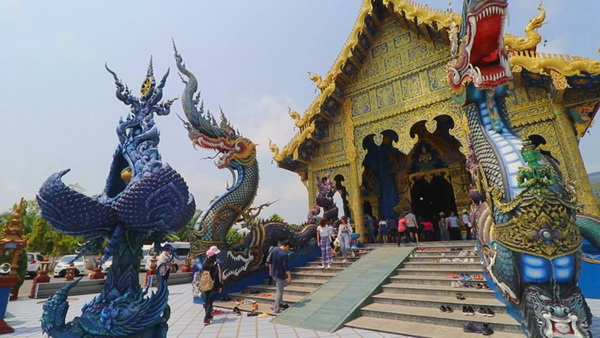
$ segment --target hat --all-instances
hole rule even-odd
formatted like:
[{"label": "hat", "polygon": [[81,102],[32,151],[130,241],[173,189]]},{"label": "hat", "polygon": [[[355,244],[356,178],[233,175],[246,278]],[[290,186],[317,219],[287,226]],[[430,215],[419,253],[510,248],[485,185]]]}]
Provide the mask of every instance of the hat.
[{"label": "hat", "polygon": [[467,209],[463,209],[462,211],[463,213],[467,213]]},{"label": "hat", "polygon": [[216,247],[218,246],[211,246],[206,252],[206,256],[209,257],[211,257],[220,253],[220,250]]}]

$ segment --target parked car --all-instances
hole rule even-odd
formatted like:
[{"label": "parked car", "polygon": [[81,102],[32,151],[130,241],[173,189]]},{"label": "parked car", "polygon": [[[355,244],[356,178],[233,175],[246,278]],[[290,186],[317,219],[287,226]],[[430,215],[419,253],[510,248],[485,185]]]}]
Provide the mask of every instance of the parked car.
[{"label": "parked car", "polygon": [[[172,242],[170,243],[164,243],[161,245],[169,244],[175,249],[175,253],[181,258],[179,259],[174,258],[173,260],[176,264],[181,265],[185,263],[185,260],[190,251],[191,247],[189,242]],[[146,255],[142,264],[142,265],[145,270],[149,270],[151,265],[151,259],[154,255],[159,256],[160,254],[153,247],[149,249],[148,255]]]},{"label": "parked car", "polygon": [[85,264],[85,260],[83,256],[79,257],[76,260],[77,255],[65,255],[59,260],[54,269],[54,277],[64,277],[66,274],[66,270],[69,266],[72,260],[75,267],[74,275],[78,276],[82,275],[86,271]]},{"label": "parked car", "polygon": [[140,271],[146,271],[146,257],[148,257],[150,251],[153,247],[153,245],[143,245],[142,248],[142,257],[140,263]]},{"label": "parked car", "polygon": [[41,261],[45,260],[44,259],[44,258],[40,253],[36,252],[28,252],[27,255],[28,264],[27,265],[27,274],[32,278],[36,276],[37,275],[37,271],[39,270],[41,266]]},{"label": "parked car", "polygon": [[102,265],[101,268],[102,268],[102,272],[108,272],[109,269],[112,265],[113,261],[113,257],[112,256],[106,260]]}]

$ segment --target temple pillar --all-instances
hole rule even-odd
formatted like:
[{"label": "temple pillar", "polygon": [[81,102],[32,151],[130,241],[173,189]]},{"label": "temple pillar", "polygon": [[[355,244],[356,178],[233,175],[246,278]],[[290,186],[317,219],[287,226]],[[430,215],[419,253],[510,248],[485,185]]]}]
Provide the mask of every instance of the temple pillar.
[{"label": "temple pillar", "polygon": [[355,232],[360,234],[359,241],[362,242],[366,242],[368,235],[365,230],[363,210],[361,196],[360,183],[360,174],[361,170],[359,161],[357,161],[357,156],[354,133],[355,131],[354,124],[352,118],[352,101],[346,98],[343,103],[344,125],[344,136],[346,152],[346,156],[349,162],[350,172],[350,192],[349,196],[350,202],[350,207],[352,211],[353,221],[355,225]]},{"label": "temple pillar", "polygon": [[581,154],[578,145],[578,140],[573,127],[572,123],[564,111],[564,107],[560,107],[561,110],[557,112],[555,122],[555,129],[560,141],[561,149],[564,158],[569,159],[565,164],[568,171],[568,177],[573,181],[576,191],[576,195],[578,203],[583,205],[583,212],[597,216],[600,215],[600,209],[596,201],[591,184],[590,184]]},{"label": "temple pillar", "polygon": [[471,200],[468,195],[469,191],[469,181],[466,170],[464,162],[457,162],[448,165],[449,175],[450,180],[452,185],[457,211],[460,215],[461,210],[465,209],[469,210]]},{"label": "temple pillar", "polygon": [[315,172],[314,172],[311,167],[307,172],[307,185],[306,185],[308,193],[308,205],[307,212],[312,209],[316,202],[316,198],[317,194],[316,189],[316,185]]}]

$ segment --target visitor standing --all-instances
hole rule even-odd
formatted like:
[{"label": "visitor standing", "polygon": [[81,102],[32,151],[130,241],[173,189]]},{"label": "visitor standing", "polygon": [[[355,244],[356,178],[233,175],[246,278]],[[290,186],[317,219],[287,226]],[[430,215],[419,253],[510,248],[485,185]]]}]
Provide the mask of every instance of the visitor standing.
[{"label": "visitor standing", "polygon": [[168,250],[163,250],[159,256],[157,261],[158,273],[167,281],[171,271],[170,264],[171,259],[172,261],[171,255],[171,251],[167,249]]},{"label": "visitor standing", "polygon": [[471,236],[471,231],[472,225],[469,219],[469,217],[467,209],[463,209],[461,219],[462,223],[466,230],[466,239],[468,240],[472,239]]},{"label": "visitor standing", "polygon": [[290,247],[290,243],[289,240],[283,240],[280,245],[272,250],[268,259],[270,276],[272,276],[275,281],[276,289],[276,296],[275,301],[271,309],[276,313],[280,313],[286,307],[282,304],[285,283],[291,283],[291,275],[288,257],[288,251]]},{"label": "visitor standing", "polygon": [[350,248],[350,235],[353,231],[351,226],[346,216],[341,216],[341,222],[338,229],[338,238],[343,259],[344,264],[347,260],[347,255]]},{"label": "visitor standing", "polygon": [[405,217],[408,221],[407,228],[409,232],[411,240],[414,242],[420,242],[420,239],[418,225],[416,217],[412,212],[413,211],[408,211]]},{"label": "visitor standing", "polygon": [[[222,292],[222,277],[220,267],[216,259],[220,251],[216,246],[213,246],[206,251],[206,258],[202,266],[203,274],[208,271],[213,284],[209,290],[204,290],[204,305],[205,311],[204,324],[208,326],[213,318],[212,314],[214,298],[217,294]],[[204,275],[200,282],[203,284]]]},{"label": "visitor standing", "polygon": [[398,220],[395,218],[391,218],[387,220],[388,226],[388,231],[389,243],[393,243],[397,242],[397,230]]},{"label": "visitor standing", "polygon": [[388,241],[388,233],[387,222],[385,219],[381,218],[378,224],[379,224],[379,232],[382,238],[382,242],[385,243],[389,242]]},{"label": "visitor standing", "polygon": [[399,219],[398,223],[398,227],[397,229],[398,233],[397,246],[400,246],[400,243],[405,242],[406,236],[407,231],[408,233],[407,227],[408,221],[404,214],[404,216]]},{"label": "visitor standing", "polygon": [[447,219],[448,227],[450,235],[450,240],[461,240],[461,236],[458,221],[458,219],[453,211],[452,212],[451,210],[450,215]]},{"label": "visitor standing", "polygon": [[422,223],[423,225],[423,227],[426,241],[433,241],[434,239],[434,226],[432,222],[428,219],[427,219]]},{"label": "visitor standing", "polygon": [[331,263],[333,262],[331,242],[331,235],[332,231],[330,226],[327,224],[327,220],[323,219],[319,222],[319,227],[317,227],[317,243],[321,250],[321,265],[319,265],[319,268],[323,268],[327,265],[327,268],[331,268]]},{"label": "visitor standing", "polygon": [[439,228],[440,232],[440,240],[442,241],[446,241],[450,240],[448,224],[447,219],[444,212],[440,212]]},{"label": "visitor standing", "polygon": [[365,214],[365,223],[367,227],[369,239],[370,244],[371,243],[376,243],[376,236],[375,221],[373,217],[369,214]]}]

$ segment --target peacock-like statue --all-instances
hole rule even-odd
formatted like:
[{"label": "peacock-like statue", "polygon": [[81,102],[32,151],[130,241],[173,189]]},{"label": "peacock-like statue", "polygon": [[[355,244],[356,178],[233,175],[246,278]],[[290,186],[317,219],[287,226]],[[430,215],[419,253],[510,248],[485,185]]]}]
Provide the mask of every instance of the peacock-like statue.
[{"label": "peacock-like statue", "polygon": [[578,285],[582,233],[593,243],[598,244],[600,226],[595,217],[577,217],[577,205],[572,185],[564,180],[554,160],[546,156],[529,140],[522,140],[508,124],[508,114],[504,100],[507,95],[507,84],[513,79],[503,38],[503,27],[508,11],[507,0],[464,0],[461,27],[454,26],[451,32],[453,61],[449,64],[448,79],[456,101],[463,105],[469,127],[469,152],[467,167],[471,172],[475,185],[471,195],[478,207],[472,208],[476,226],[478,246],[490,286],[495,290],[498,298],[506,303],[510,314],[522,324],[524,334],[528,337],[591,337],[590,328],[592,316]]},{"label": "peacock-like statue", "polygon": [[[292,258],[313,252],[316,247],[316,225],[293,226],[285,223],[255,221],[259,211],[268,204],[255,208],[251,207],[258,189],[259,177],[259,168],[256,156],[256,144],[239,133],[226,118],[225,114],[221,110],[221,120],[219,124],[209,110],[205,110],[199,96],[197,79],[184,65],[183,59],[174,45],[176,64],[185,86],[181,99],[186,119],[184,125],[194,146],[216,151],[215,164],[220,169],[227,169],[232,173],[233,183],[225,192],[213,201],[197,220],[191,243],[191,252],[193,256],[201,255],[214,244],[222,250],[218,257],[224,266],[223,277],[226,283],[234,280],[238,280],[260,266],[270,247],[276,245],[281,239],[289,239],[294,250]],[[226,241],[227,233],[232,226],[242,220],[253,224],[243,246],[229,247]]]},{"label": "peacock-like statue", "polygon": [[96,197],[89,197],[66,186],[61,180],[68,170],[55,173],[42,184],[37,197],[43,217],[56,229],[66,234],[83,237],[87,240],[79,254],[96,253],[102,249],[106,238],[108,242],[102,262],[112,256],[113,260],[101,293],[83,307],[81,315],[66,324],[65,319],[69,305],[67,301],[69,290],[76,286],[79,280],[74,281],[61,289],[44,304],[41,325],[44,332],[52,337],[166,337],[170,310],[167,302],[169,293],[165,280],[159,274],[157,292],[149,293],[149,288],[141,288],[138,277],[143,241],[147,236],[151,236],[158,251],[166,249],[160,245],[165,241],[165,236],[185,226],[195,213],[195,203],[183,178],[167,164],[163,162],[157,148],[159,141],[159,132],[154,120],[154,115],[164,116],[169,114],[174,99],[161,103],[163,95],[162,91],[169,73],[165,74],[158,85],[154,79],[151,59],[145,81],[141,88],[141,96],[137,97],[120,81],[115,73],[106,67],[115,80],[117,98],[131,109],[125,120],[120,118],[116,132],[119,140],[104,191]]}]

